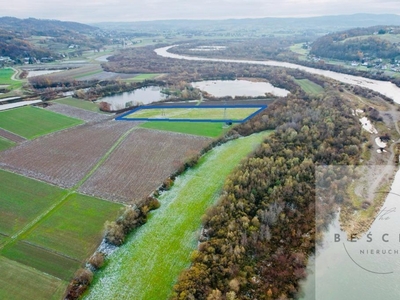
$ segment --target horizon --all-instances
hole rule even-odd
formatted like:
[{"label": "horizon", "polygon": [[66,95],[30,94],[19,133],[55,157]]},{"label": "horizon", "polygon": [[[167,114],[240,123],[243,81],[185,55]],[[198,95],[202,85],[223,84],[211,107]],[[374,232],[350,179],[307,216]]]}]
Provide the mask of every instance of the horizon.
[{"label": "horizon", "polygon": [[70,21],[88,24],[107,22],[132,22],[178,20],[216,20],[239,19],[284,18],[303,18],[363,14],[387,14],[400,15],[400,6],[396,0],[363,0],[352,3],[345,0],[282,0],[281,2],[257,0],[221,0],[217,2],[207,0],[200,2],[193,0],[152,0],[144,2],[132,3],[126,0],[88,0],[84,2],[72,0],[67,3],[57,0],[52,1],[46,0],[36,3],[26,0],[15,0],[12,5],[2,8],[2,16],[7,16],[25,19],[30,18],[53,20]]},{"label": "horizon", "polygon": [[286,16],[246,17],[232,17],[210,18],[174,18],[139,20],[117,21],[104,21],[88,22],[84,22],[67,19],[66,20],[53,18],[41,18],[32,16],[24,17],[19,17],[7,15],[0,15],[0,18],[14,18],[22,20],[34,19],[39,20],[57,21],[68,22],[74,22],[89,25],[93,24],[108,23],[130,23],[168,21],[218,21],[241,20],[251,20],[274,19],[307,19],[329,17],[336,17],[351,16],[362,15],[381,16],[385,15],[392,16],[396,16],[400,17],[400,14],[394,13],[353,13],[349,14],[327,14],[323,15],[301,16]]}]

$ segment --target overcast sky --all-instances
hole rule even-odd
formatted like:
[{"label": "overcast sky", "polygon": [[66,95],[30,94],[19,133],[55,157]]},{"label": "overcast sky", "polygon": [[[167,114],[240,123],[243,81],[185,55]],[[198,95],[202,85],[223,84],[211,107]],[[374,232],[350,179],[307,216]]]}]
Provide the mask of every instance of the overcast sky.
[{"label": "overcast sky", "polygon": [[2,5],[0,15],[22,18],[35,17],[33,18],[66,20],[87,23],[110,21],[135,21],[169,19],[214,19],[237,18],[275,17],[299,17],[325,15],[364,13],[387,13],[400,14],[400,0],[394,0],[213,0],[135,0],[131,1],[125,0],[9,0],[10,5]]}]

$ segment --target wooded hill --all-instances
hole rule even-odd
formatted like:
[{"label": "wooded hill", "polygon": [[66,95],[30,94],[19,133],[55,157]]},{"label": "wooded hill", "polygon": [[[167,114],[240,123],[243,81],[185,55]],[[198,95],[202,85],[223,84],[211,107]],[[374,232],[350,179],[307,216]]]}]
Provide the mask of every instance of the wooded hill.
[{"label": "wooded hill", "polygon": [[380,26],[373,26],[375,27],[363,28],[357,28],[340,32],[332,33],[319,38],[313,43],[310,53],[319,57],[343,60],[363,61],[365,59],[395,59],[400,56],[400,27]]},{"label": "wooded hill", "polygon": [[10,17],[0,17],[0,56],[10,57],[18,63],[22,63],[24,58],[31,58],[30,62],[34,59],[40,59],[44,57],[56,57],[60,56],[59,52],[51,45],[58,44],[63,44],[65,49],[71,44],[81,47],[96,48],[106,41],[101,39],[101,37],[96,35],[99,29],[95,27],[74,22],[66,22],[54,20],[41,20],[32,18],[26,19],[21,19]]},{"label": "wooded hill", "polygon": [[56,20],[44,20],[32,18],[24,19],[20,19],[12,17],[0,17],[0,28],[17,33],[29,35],[44,36],[51,36],[53,37],[62,35],[68,32],[81,33],[91,33],[98,28],[91,26],[75,22],[62,21]]}]

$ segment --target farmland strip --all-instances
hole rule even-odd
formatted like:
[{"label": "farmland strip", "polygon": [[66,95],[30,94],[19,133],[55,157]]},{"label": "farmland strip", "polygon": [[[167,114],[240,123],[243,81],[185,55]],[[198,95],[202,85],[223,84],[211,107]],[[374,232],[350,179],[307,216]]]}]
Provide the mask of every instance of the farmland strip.
[{"label": "farmland strip", "polygon": [[94,112],[71,106],[59,103],[53,103],[53,104],[45,109],[62,114],[71,117],[80,119],[86,122],[90,122],[103,121],[111,118],[114,116],[111,116]]},{"label": "farmland strip", "polygon": [[0,136],[1,136],[11,141],[18,143],[22,142],[26,140],[27,139],[23,137],[11,132],[4,129],[0,128]]},{"label": "farmland strip", "polygon": [[6,246],[13,242],[17,239],[21,238],[26,235],[31,231],[44,219],[54,211],[60,207],[68,198],[72,194],[94,173],[97,169],[108,157],[132,131],[136,129],[136,127],[133,127],[121,136],[107,152],[92,169],[88,172],[84,178],[80,181],[72,188],[67,191],[69,192],[57,202],[56,202],[40,215],[23,227],[20,231],[16,233],[2,245],[0,247],[1,250]]},{"label": "farmland strip", "polygon": [[204,137],[176,133],[159,131],[140,128],[130,134],[124,141],[115,151],[82,186],[78,191],[91,195],[105,199],[127,203],[133,200],[143,199],[160,186],[164,180],[180,167],[186,159],[198,154],[200,150],[212,140]]},{"label": "farmland strip", "polygon": [[41,180],[66,188],[70,188],[76,185],[98,162],[125,132],[140,123],[126,124],[130,122],[105,121],[105,122],[88,125],[84,125],[59,132],[39,138],[29,142],[25,142],[11,149],[4,151],[0,157],[0,167],[23,175]]},{"label": "farmland strip", "polygon": [[110,155],[122,142],[133,130],[137,129],[137,127],[133,127],[118,139],[116,142],[108,151],[99,161],[92,169],[90,172],[88,172],[84,178],[74,186],[73,190],[78,190],[81,185],[97,170]]}]

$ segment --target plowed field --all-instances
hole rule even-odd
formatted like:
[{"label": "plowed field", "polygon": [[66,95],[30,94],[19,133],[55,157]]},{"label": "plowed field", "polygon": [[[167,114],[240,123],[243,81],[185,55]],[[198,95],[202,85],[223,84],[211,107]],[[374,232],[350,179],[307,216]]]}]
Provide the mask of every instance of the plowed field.
[{"label": "plowed field", "polygon": [[110,149],[119,138],[129,129],[137,125],[136,123],[111,121],[92,125],[84,125],[41,137],[32,141],[25,142],[11,149],[2,152],[0,156],[0,168],[6,169],[27,176],[68,188],[72,187],[80,181]]},{"label": "plowed field", "polygon": [[134,199],[138,200],[148,195],[153,191],[190,156],[200,151],[211,139],[203,137],[167,132],[144,129],[136,129],[125,140],[81,187],[79,191],[84,193],[111,200],[127,203]]}]

